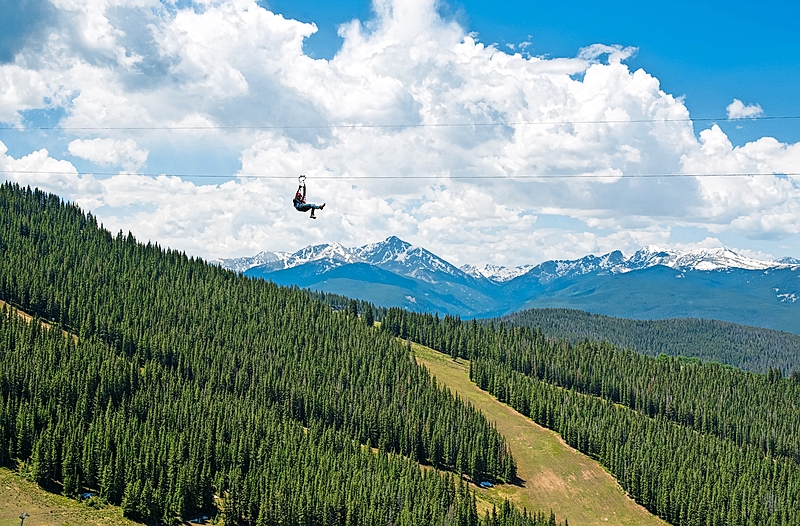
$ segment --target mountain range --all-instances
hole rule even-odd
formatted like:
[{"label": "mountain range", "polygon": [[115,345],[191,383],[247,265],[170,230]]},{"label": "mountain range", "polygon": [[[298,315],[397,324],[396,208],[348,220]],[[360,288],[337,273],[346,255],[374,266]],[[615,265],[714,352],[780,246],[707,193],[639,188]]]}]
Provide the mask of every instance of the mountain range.
[{"label": "mountain range", "polygon": [[282,285],[292,285],[346,295],[383,305],[469,317],[489,317],[534,307],[558,307],[580,309],[599,314],[638,319],[654,319],[684,317],[716,319],[800,333],[800,260],[789,258],[767,261],[747,257],[726,248],[679,251],[647,246],[630,255],[615,251],[599,256],[591,255],[575,260],[551,260],[540,264],[515,267],[466,265],[457,267],[427,250],[392,236],[383,241],[352,248],[337,243],[308,246],[296,252],[262,252],[252,257],[217,260],[221,266],[252,277],[266,279]]}]

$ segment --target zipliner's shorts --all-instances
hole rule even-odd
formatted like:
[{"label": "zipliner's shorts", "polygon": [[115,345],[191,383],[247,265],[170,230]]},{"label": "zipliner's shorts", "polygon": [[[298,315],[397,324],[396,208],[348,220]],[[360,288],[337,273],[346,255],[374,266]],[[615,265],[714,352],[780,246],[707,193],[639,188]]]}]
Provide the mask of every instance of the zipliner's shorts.
[{"label": "zipliner's shorts", "polygon": [[314,210],[319,209],[321,207],[317,205],[312,203],[299,203],[299,202],[295,204],[296,211],[297,210],[301,212],[305,212],[314,209]]}]

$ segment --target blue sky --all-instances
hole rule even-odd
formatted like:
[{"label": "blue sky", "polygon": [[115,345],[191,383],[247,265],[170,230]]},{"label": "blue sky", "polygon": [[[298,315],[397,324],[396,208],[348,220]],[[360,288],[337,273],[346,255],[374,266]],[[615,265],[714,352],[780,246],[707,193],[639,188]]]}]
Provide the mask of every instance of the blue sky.
[{"label": "blue sky", "polygon": [[[362,244],[395,235],[432,249],[456,263],[517,265],[621,249],[629,253],[648,243],[679,248],[727,246],[757,257],[800,256],[800,176],[800,125],[800,119],[775,120],[767,117],[800,116],[800,99],[794,92],[800,80],[798,2],[672,2],[667,6],[641,2],[437,2],[430,0],[319,1],[315,0],[0,0],[0,120],[7,129],[0,131],[0,169],[6,179],[54,191],[92,211],[111,229],[132,230],[137,236],[206,257],[246,256],[262,250],[295,250],[310,243]],[[298,173],[308,173],[313,199],[330,203],[319,221],[310,222],[287,205]],[[753,177],[707,177],[733,173],[758,173]],[[438,126],[454,123],[479,123],[477,127]],[[380,128],[342,128],[344,122]],[[400,123],[424,124],[409,128],[384,127]],[[672,174],[668,177],[638,178],[639,174]],[[214,174],[212,179],[179,174]]]}]

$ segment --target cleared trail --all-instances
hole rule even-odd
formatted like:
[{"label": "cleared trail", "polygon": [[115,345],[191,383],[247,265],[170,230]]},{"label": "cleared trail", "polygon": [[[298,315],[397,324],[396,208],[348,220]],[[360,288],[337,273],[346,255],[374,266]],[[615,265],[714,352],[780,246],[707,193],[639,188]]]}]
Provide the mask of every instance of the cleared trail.
[{"label": "cleared trail", "polygon": [[440,384],[444,384],[481,410],[489,420],[495,422],[499,432],[504,435],[516,460],[518,476],[523,482],[521,486],[501,486],[487,490],[479,489],[480,496],[497,504],[505,497],[517,505],[526,507],[530,510],[554,511],[559,520],[568,519],[570,526],[616,525],[625,526],[668,526],[666,522],[653,515],[626,495],[614,478],[592,459],[568,446],[558,434],[542,427],[479,388],[469,380],[469,363],[461,359],[453,361],[451,357],[417,344],[411,344],[417,361],[427,367]]}]

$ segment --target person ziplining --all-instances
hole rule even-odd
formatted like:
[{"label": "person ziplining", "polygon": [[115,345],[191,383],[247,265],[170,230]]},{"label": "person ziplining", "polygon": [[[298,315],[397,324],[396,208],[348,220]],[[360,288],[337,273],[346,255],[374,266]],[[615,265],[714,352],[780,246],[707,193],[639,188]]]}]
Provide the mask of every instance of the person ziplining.
[{"label": "person ziplining", "polygon": [[302,212],[311,211],[310,218],[312,219],[316,219],[315,210],[321,210],[325,207],[325,203],[318,205],[311,203],[306,203],[306,186],[305,182],[306,176],[302,174],[299,178],[299,186],[293,201],[294,206],[297,211]]}]

